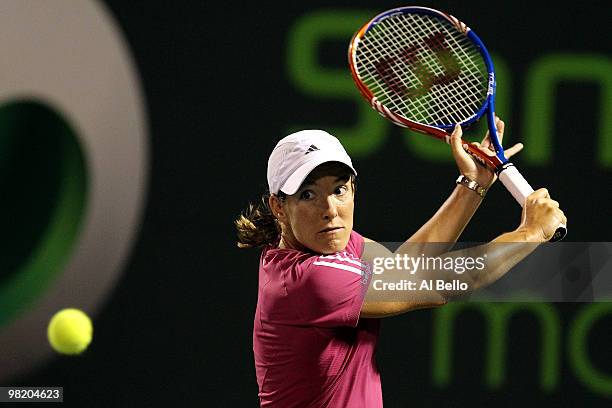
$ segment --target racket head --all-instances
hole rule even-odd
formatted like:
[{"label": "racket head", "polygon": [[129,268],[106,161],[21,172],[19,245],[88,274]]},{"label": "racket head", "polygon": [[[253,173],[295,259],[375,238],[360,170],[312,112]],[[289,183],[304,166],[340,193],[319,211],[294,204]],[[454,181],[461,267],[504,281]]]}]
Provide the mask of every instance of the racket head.
[{"label": "racket head", "polygon": [[[395,124],[428,134],[449,142],[449,134],[457,123],[466,128],[481,118],[494,105],[495,87],[495,76],[492,61],[483,43],[468,26],[453,16],[434,9],[423,7],[401,7],[381,13],[369,21],[356,32],[349,45],[348,56],[352,77],[360,92],[375,110]],[[468,152],[491,168],[496,168],[504,162],[503,150],[498,142],[494,122],[488,122],[493,143],[503,154],[491,157],[468,145]]]}]

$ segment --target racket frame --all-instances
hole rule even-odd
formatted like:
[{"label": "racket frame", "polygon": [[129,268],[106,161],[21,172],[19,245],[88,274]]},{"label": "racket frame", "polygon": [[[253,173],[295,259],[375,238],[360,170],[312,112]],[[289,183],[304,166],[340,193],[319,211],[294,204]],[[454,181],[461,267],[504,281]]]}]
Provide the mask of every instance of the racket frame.
[{"label": "racket frame", "polygon": [[438,127],[412,121],[382,105],[373,94],[363,83],[357,71],[355,58],[357,46],[367,32],[381,22],[398,14],[413,13],[430,15],[447,20],[475,44],[483,59],[487,70],[488,77],[487,96],[479,110],[473,115],[464,121],[459,123],[462,127],[468,127],[486,114],[493,145],[495,149],[495,156],[490,156],[464,140],[467,150],[477,161],[498,173],[503,170],[503,165],[509,162],[505,156],[503,148],[499,142],[495,125],[494,108],[494,101],[496,89],[496,83],[493,62],[484,44],[476,34],[465,24],[453,16],[431,8],[415,6],[409,6],[392,9],[377,15],[361,27],[353,36],[350,42],[348,53],[349,63],[351,74],[358,89],[362,95],[376,111],[389,120],[400,126],[433,136],[449,144],[454,124]]},{"label": "racket frame", "polygon": [[[361,40],[368,31],[384,20],[398,14],[413,13],[431,15],[449,22],[475,44],[484,61],[488,76],[487,94],[480,109],[473,115],[459,124],[463,127],[468,127],[486,114],[490,139],[496,154],[491,156],[482,151],[477,147],[463,140],[463,145],[466,150],[477,162],[488,167],[498,175],[500,180],[520,205],[524,206],[526,197],[534,191],[518,170],[505,156],[504,150],[499,140],[495,120],[495,104],[496,82],[493,62],[482,40],[464,23],[452,15],[431,8],[416,6],[393,8],[374,17],[360,28],[351,39],[348,51],[349,65],[353,79],[363,97],[369,102],[372,107],[384,117],[397,125],[408,128],[418,132],[430,135],[450,144],[450,137],[455,125],[449,124],[439,127],[412,121],[397,113],[392,111],[378,101],[371,91],[362,82],[356,67],[356,50]],[[564,238],[567,232],[565,224],[560,224],[550,241],[558,241]]]}]

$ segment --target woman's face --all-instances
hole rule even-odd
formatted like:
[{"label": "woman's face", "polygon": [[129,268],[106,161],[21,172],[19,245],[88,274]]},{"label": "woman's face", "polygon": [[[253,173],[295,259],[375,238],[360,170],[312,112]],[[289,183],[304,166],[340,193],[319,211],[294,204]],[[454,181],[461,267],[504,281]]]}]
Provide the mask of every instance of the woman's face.
[{"label": "woman's face", "polygon": [[354,201],[354,193],[353,184],[344,166],[333,164],[324,164],[313,171],[295,194],[287,197],[282,203],[275,196],[276,204],[271,203],[274,211],[281,224],[283,232],[281,246],[302,250],[307,249],[323,254],[329,254],[344,250],[349,240],[353,225]]}]

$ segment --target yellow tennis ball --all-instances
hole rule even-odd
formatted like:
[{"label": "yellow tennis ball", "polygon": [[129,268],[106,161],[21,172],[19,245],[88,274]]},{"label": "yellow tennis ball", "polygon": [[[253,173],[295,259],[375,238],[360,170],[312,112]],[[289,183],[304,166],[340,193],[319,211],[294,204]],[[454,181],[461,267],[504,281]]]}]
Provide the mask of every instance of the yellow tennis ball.
[{"label": "yellow tennis ball", "polygon": [[67,308],[56,313],[51,319],[48,326],[47,333],[49,341],[53,349],[58,352],[64,354],[79,354],[85,350],[91,342],[93,333],[93,328],[91,320],[85,313],[80,310],[72,308]]}]

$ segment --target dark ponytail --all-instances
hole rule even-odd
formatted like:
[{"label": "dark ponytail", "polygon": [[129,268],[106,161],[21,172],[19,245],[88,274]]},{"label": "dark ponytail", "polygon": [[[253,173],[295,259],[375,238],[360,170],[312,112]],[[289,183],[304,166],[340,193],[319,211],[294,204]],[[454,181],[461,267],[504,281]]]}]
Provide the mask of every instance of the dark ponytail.
[{"label": "dark ponytail", "polygon": [[[270,193],[265,193],[258,204],[249,204],[248,208],[240,214],[240,216],[234,222],[237,229],[237,246],[240,248],[252,248],[265,246],[273,243],[278,240],[281,232],[280,226],[276,218],[273,214],[269,206],[269,201]],[[282,192],[278,195],[281,200],[286,197]]]}]

